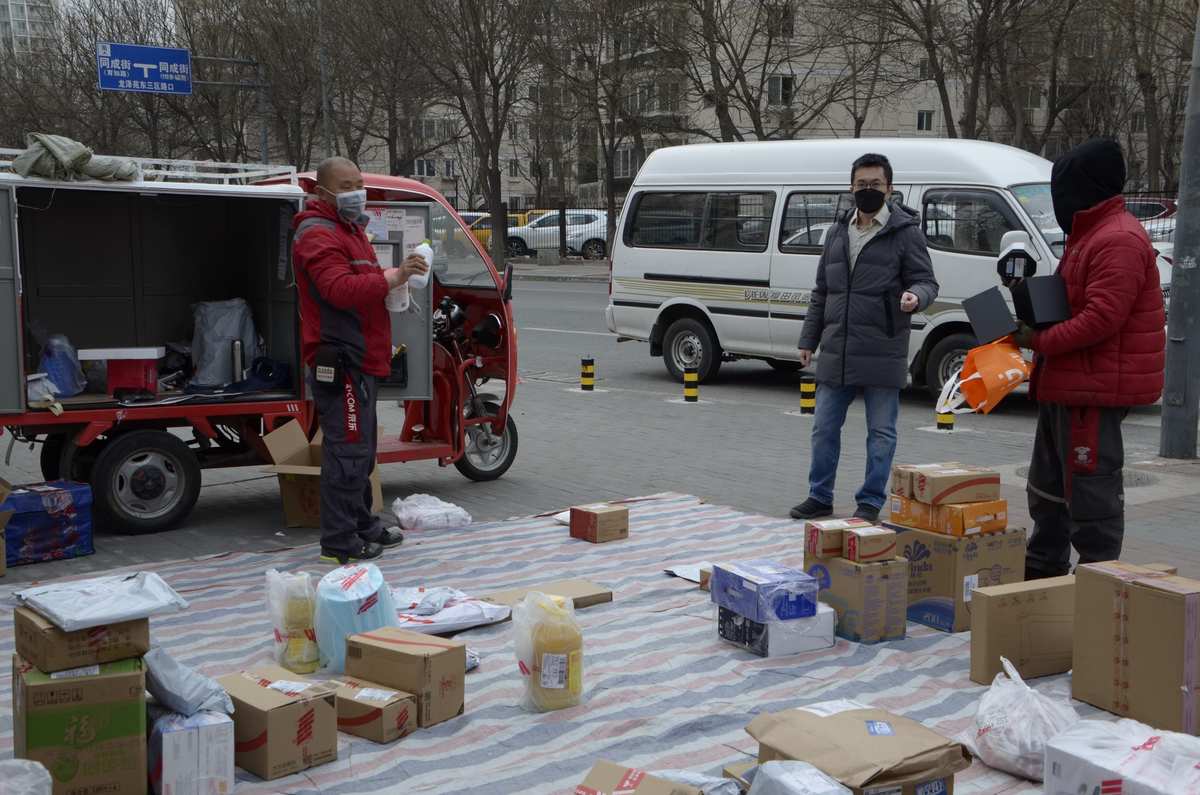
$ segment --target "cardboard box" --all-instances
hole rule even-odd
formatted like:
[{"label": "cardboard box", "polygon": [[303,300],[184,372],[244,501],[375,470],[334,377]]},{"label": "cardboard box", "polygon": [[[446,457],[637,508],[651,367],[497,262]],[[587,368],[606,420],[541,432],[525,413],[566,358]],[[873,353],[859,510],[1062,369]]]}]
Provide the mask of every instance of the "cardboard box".
[{"label": "cardboard box", "polygon": [[574,791],[575,795],[700,795],[700,790],[687,785],[677,784],[650,775],[642,771],[601,760],[596,763],[583,781]]},{"label": "cardboard box", "polygon": [[266,780],[275,779],[336,760],[338,755],[335,689],[329,684],[304,681],[296,674],[273,665],[264,665],[249,670],[220,677],[218,681],[231,697],[235,706],[235,761],[237,766]]},{"label": "cardboard box", "polygon": [[996,471],[973,467],[940,467],[914,472],[912,476],[912,498],[933,505],[941,505],[988,502],[1000,499],[1000,475]]},{"label": "cardboard box", "polygon": [[714,563],[710,587],[712,601],[740,615],[758,622],[815,616],[818,584],[804,571],[767,560],[755,560],[736,563]]},{"label": "cardboard box", "polygon": [[1126,716],[1163,730],[1200,734],[1200,678],[1200,581],[1169,575],[1161,571],[1115,562],[1077,566],[1072,686],[1073,697],[1122,716]]},{"label": "cardboard box", "polygon": [[835,707],[821,714],[803,708],[772,714],[759,714],[747,727],[747,732],[759,742],[759,764],[775,760],[806,761],[852,790],[857,795],[865,793],[895,793],[899,795],[952,794],[954,774],[971,766],[971,756],[963,747],[914,721],[879,709],[839,709]]},{"label": "cardboard box", "polygon": [[150,650],[149,619],[140,619],[71,632],[65,632],[31,609],[17,606],[14,610],[14,628],[16,651],[25,660],[44,672],[53,672],[141,656]]},{"label": "cardboard box", "polygon": [[595,543],[601,543],[628,538],[629,532],[629,511],[626,506],[601,504],[572,507],[570,511],[570,537]]},{"label": "cardboard box", "polygon": [[891,478],[891,493],[905,497],[913,497],[913,491],[912,476],[917,473],[944,468],[954,468],[962,465],[957,462],[942,462],[940,463],[914,464],[897,464],[893,466]]},{"label": "cardboard box", "polygon": [[961,538],[917,530],[908,530],[900,533],[900,549],[909,563],[907,616],[909,620],[948,632],[961,632],[972,628],[971,619],[974,589],[981,586],[1002,585],[1021,582],[1024,577],[1026,534],[1024,529],[1012,529],[1004,532]]},{"label": "cardboard box", "polygon": [[390,689],[362,680],[346,677],[342,677],[336,694],[338,729],[342,731],[379,743],[390,743],[412,733],[417,727],[417,716],[418,710],[416,697],[409,693]]},{"label": "cardboard box", "polygon": [[747,778],[747,774],[758,766],[758,761],[753,761],[733,763],[723,766],[722,777],[736,781],[743,792],[748,792],[751,785],[751,781]]},{"label": "cardboard box", "polygon": [[[275,465],[265,469],[278,475],[281,499],[287,527],[320,529],[320,477],[322,450],[322,436],[319,432],[310,442],[298,422],[293,420],[263,437],[263,441]],[[383,510],[383,498],[377,465],[370,475],[372,491],[372,511],[377,512]]]},{"label": "cardboard box", "polygon": [[909,564],[903,557],[877,563],[858,563],[840,558],[832,559],[806,559],[806,569],[820,586],[819,598],[837,612],[837,636],[853,641],[867,644],[905,638]]},{"label": "cardboard box", "polygon": [[464,709],[466,656],[464,642],[416,633],[390,627],[385,627],[371,632],[352,635],[346,641],[346,673],[350,676],[412,694],[417,698],[418,726],[427,728],[462,714]]},{"label": "cardboard box", "polygon": [[1050,738],[1045,745],[1045,793],[1052,795],[1178,795],[1200,793],[1200,765],[1195,763],[1200,751],[1194,738],[1167,732],[1133,721],[1084,720]]},{"label": "cardboard box", "polygon": [[890,525],[898,525],[904,528],[919,529],[959,537],[1004,531],[1008,527],[1007,500],[974,503],[933,505],[893,494],[890,498]]},{"label": "cardboard box", "polygon": [[704,591],[710,591],[710,587],[712,572],[712,568],[701,568],[700,573],[699,588]]},{"label": "cardboard box", "polygon": [[235,786],[235,732],[233,719],[223,713],[201,712],[189,717],[152,709],[152,723],[149,742],[149,773],[151,788],[155,795],[218,795],[233,794]]},{"label": "cardboard box", "polygon": [[582,609],[596,605],[610,602],[614,599],[612,591],[589,581],[580,579],[567,579],[548,582],[541,584],[492,593],[480,597],[483,601],[513,607],[522,600],[530,592],[535,591],[572,600],[575,609]]},{"label": "cardboard box", "polygon": [[805,546],[806,554],[814,558],[833,558],[840,557],[843,552],[843,532],[848,529],[870,527],[871,523],[863,519],[852,518],[848,519],[835,519],[805,522]]},{"label": "cardboard box", "polygon": [[849,560],[862,563],[890,560],[896,556],[896,533],[892,530],[880,527],[850,528],[843,533],[843,557]]},{"label": "cardboard box", "polygon": [[1068,576],[976,588],[971,603],[971,648],[970,679],[977,683],[990,686],[1002,669],[1000,658],[1004,657],[1011,661],[1025,680],[1066,672],[1072,668],[1075,591],[1075,576]]},{"label": "cardboard box", "polygon": [[130,659],[52,673],[44,673],[16,655],[12,658],[14,757],[41,762],[52,774],[54,795],[93,792],[145,795],[147,784],[145,680],[141,659]]},{"label": "cardboard box", "polygon": [[817,614],[813,617],[761,623],[741,616],[724,607],[717,607],[718,637],[760,656],[769,658],[792,655],[828,648],[834,645],[836,613],[829,605],[822,603],[817,605]]}]

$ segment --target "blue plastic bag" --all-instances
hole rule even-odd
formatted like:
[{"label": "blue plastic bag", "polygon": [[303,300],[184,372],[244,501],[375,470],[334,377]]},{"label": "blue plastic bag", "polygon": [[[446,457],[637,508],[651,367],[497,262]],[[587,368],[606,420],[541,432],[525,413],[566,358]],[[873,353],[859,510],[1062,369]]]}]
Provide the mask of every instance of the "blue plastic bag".
[{"label": "blue plastic bag", "polygon": [[49,337],[43,350],[40,366],[41,371],[47,374],[57,391],[58,396],[63,397],[75,396],[83,392],[87,384],[75,349],[65,335],[57,334]]}]

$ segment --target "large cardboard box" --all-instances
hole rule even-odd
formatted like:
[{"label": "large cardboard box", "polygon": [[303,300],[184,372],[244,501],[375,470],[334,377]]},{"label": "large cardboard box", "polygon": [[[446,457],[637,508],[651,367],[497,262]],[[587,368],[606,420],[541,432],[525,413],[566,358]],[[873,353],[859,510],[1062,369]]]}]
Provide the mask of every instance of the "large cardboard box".
[{"label": "large cardboard box", "polygon": [[804,708],[758,715],[747,727],[747,732],[759,742],[759,764],[776,760],[805,761],[848,787],[857,795],[865,793],[895,793],[899,795],[952,794],[954,774],[970,766],[971,757],[963,746],[940,735],[917,722],[882,710],[868,709],[843,709],[833,705],[826,711],[819,705],[814,708]]},{"label": "large cardboard box", "polygon": [[480,600],[511,607],[523,600],[528,593],[535,591],[572,600],[575,609],[581,609],[613,601],[612,590],[586,580],[578,579],[552,581],[536,585],[496,592],[482,596]]},{"label": "large cardboard box", "polygon": [[1007,529],[1007,500],[1002,500],[974,503],[933,505],[893,494],[890,498],[890,525],[894,524],[902,527],[920,529],[958,537],[997,532]]},{"label": "large cardboard box", "polygon": [[[274,464],[265,470],[278,475],[281,499],[287,528],[320,528],[320,484],[322,449],[322,436],[320,432],[310,441],[298,422],[293,420],[263,437],[263,441]],[[372,510],[377,512],[383,510],[383,500],[377,465],[370,475],[372,491]]]},{"label": "large cardboard box", "polygon": [[1112,562],[1082,565],[1076,568],[1076,589],[1072,687],[1074,697],[1121,716],[1127,716],[1160,729],[1196,734],[1200,733],[1200,615],[1200,582],[1129,564]]},{"label": "large cardboard box", "polygon": [[836,634],[845,639],[867,644],[905,638],[909,563],[902,558],[876,563],[858,563],[840,558],[832,559],[806,559],[805,564],[809,574],[819,583],[819,599],[835,609],[838,618]]},{"label": "large cardboard box", "polygon": [[978,588],[974,590],[971,605],[971,646],[970,679],[978,684],[990,685],[1002,670],[1000,657],[1010,660],[1025,680],[1066,672],[1072,667],[1075,596],[1075,576],[1068,576]]},{"label": "large cardboard box", "polygon": [[350,676],[412,694],[417,697],[418,726],[427,728],[462,714],[464,709],[466,656],[465,644],[460,641],[416,633],[390,627],[385,627],[371,632],[352,635],[346,641],[346,673]]},{"label": "large cardboard box", "polygon": [[880,527],[850,528],[843,533],[843,557],[849,560],[862,563],[883,561],[895,558],[897,543],[896,533],[892,530]]},{"label": "large cardboard box", "polygon": [[648,774],[643,771],[601,760],[596,763],[583,781],[574,791],[574,795],[701,795],[700,790],[687,785],[674,783]]},{"label": "large cardboard box", "polygon": [[711,599],[716,604],[727,608],[740,615],[758,622],[815,616],[818,584],[804,571],[769,560],[754,560],[734,563],[714,563],[710,586]]},{"label": "large cardboard box", "polygon": [[237,766],[267,781],[337,760],[337,717],[334,686],[302,680],[298,675],[273,665],[264,665],[249,670],[220,677],[218,681],[231,697],[235,706],[235,761]]},{"label": "large cardboard box", "polygon": [[863,519],[851,518],[810,521],[805,523],[805,550],[807,555],[814,558],[834,558],[842,556],[843,550],[843,532],[849,529],[871,527],[871,523]]},{"label": "large cardboard box", "polygon": [[169,712],[152,711],[152,722],[149,743],[149,770],[151,789],[157,795],[232,795],[235,785],[235,735],[234,722],[228,715],[214,712],[201,712],[189,717]]},{"label": "large cardboard box", "polygon": [[919,530],[905,530],[899,534],[901,553],[909,562],[907,618],[949,633],[971,629],[973,591],[976,587],[1021,582],[1024,577],[1026,534],[1024,529],[1012,529],[999,533],[960,538]]},{"label": "large cardboard box", "polygon": [[891,478],[891,494],[907,497],[913,497],[913,476],[924,471],[930,471],[945,468],[952,468],[962,466],[957,462],[943,462],[939,463],[915,464],[897,464],[893,466]]},{"label": "large cardboard box", "polygon": [[96,792],[143,795],[147,788],[145,677],[140,659],[130,659],[54,673],[44,673],[16,655],[12,658],[14,757],[39,761],[52,773],[54,795]]},{"label": "large cardboard box", "polygon": [[14,611],[14,627],[16,651],[25,660],[44,672],[52,672],[141,656],[150,650],[149,619],[140,619],[71,632],[65,632],[33,610],[18,606]]},{"label": "large cardboard box", "polygon": [[390,743],[412,733],[417,727],[417,704],[415,695],[382,687],[372,683],[344,676],[339,682],[337,693],[338,730],[379,743]]},{"label": "large cardboard box", "polygon": [[1000,475],[996,471],[973,467],[941,467],[917,472],[912,475],[912,497],[921,502],[936,505],[986,502],[1000,499]]},{"label": "large cardboard box", "polygon": [[604,504],[589,505],[572,507],[570,511],[570,537],[595,543],[601,543],[628,538],[629,532],[629,511],[627,506]]}]

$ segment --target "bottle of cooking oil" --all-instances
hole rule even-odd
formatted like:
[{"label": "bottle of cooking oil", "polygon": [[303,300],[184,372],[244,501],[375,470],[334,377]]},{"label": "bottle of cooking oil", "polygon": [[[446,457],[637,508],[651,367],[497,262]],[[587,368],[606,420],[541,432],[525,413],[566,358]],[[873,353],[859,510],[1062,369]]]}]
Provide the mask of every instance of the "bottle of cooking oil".
[{"label": "bottle of cooking oil", "polygon": [[533,592],[516,608],[520,615],[519,631],[527,635],[525,639],[530,660],[527,691],[528,706],[540,711],[556,710],[578,705],[582,701],[583,681],[583,640],[582,631],[575,617],[572,603],[560,597]]},{"label": "bottle of cooking oil", "polygon": [[319,653],[313,623],[315,600],[310,587],[289,587],[285,605],[284,626],[286,641],[282,665],[291,671],[302,674],[314,673],[319,666]]}]

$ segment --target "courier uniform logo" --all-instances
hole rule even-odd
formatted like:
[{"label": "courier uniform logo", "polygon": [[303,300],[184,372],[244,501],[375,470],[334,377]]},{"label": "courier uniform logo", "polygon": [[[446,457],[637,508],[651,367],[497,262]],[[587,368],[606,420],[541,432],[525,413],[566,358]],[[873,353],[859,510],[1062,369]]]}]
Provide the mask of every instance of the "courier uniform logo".
[{"label": "courier uniform logo", "polygon": [[1094,465],[1094,453],[1091,447],[1083,446],[1074,447],[1075,461],[1078,466],[1085,467],[1090,467]]}]

